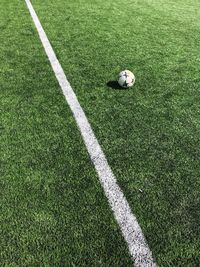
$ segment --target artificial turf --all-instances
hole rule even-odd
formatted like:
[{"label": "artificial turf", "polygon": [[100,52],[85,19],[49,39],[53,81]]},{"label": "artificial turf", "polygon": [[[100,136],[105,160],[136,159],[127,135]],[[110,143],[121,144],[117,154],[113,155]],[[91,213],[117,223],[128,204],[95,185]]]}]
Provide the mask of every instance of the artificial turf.
[{"label": "artificial turf", "polygon": [[61,92],[42,47],[24,1],[9,1],[3,0],[0,4],[0,109],[0,165],[0,198],[0,267],[67,266],[131,266],[132,262],[126,245],[101,187],[74,120]]},{"label": "artificial turf", "polygon": [[[32,2],[71,84],[74,89],[115,174],[140,224],[159,266],[200,266],[199,243],[200,172],[199,165],[200,144],[199,140],[200,120],[199,109],[200,63],[200,2],[193,0],[180,1],[152,0],[131,1],[91,0],[67,1],[33,0]],[[71,113],[64,100],[39,40],[36,31],[23,1],[10,1],[2,0],[0,4],[0,53],[1,59],[0,64],[1,154],[0,182],[1,186],[1,241],[0,262],[2,266],[132,266],[128,251],[110,210]],[[108,87],[107,83],[116,79],[118,72],[124,69],[131,69],[136,77],[136,84],[132,89],[122,90]]]},{"label": "artificial turf", "polygon": [[[199,106],[200,96],[199,90],[200,84],[200,58],[199,54],[200,44],[200,3],[194,0],[180,1],[153,0],[131,1],[107,1],[97,0],[67,1],[33,0],[33,3],[61,63],[87,115],[114,172],[143,230],[159,266],[200,266],[199,240],[200,174],[199,162],[200,146],[199,138],[200,122]],[[116,79],[118,72],[124,69],[130,69],[135,73],[136,81],[134,88],[127,90],[119,90],[107,86],[108,82]]]}]

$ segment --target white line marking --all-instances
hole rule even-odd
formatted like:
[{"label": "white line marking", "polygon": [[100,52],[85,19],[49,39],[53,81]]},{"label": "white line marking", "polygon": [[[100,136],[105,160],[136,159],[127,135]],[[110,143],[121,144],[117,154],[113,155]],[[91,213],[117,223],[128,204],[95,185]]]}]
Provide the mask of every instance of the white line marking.
[{"label": "white line marking", "polygon": [[70,107],[81,133],[89,154],[98,174],[108,200],[125,239],[128,245],[130,253],[136,267],[155,267],[156,265],[153,259],[152,254],[146,242],[141,229],[136,218],[133,214],[125,197],[117,184],[116,179],[96,138],[84,112],[80,105],[76,96],[66,77],[62,68],[56,56],[44,30],[38,18],[30,1],[29,0],[25,0],[37,30],[42,43],[50,62],[67,102]]}]

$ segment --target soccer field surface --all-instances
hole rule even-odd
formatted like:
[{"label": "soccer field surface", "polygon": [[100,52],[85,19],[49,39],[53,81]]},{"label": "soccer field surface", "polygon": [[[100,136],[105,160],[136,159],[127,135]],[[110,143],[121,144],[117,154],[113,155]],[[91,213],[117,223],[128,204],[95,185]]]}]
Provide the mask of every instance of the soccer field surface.
[{"label": "soccer field surface", "polygon": [[[51,44],[105,154],[109,164],[141,228],[158,266],[166,266],[195,267],[200,265],[200,137],[200,2],[195,0],[178,1],[154,0],[129,1],[93,0],[56,0],[31,0]],[[133,262],[119,226],[116,221],[71,111],[66,102],[43,48],[37,32],[26,5],[25,1],[1,0],[0,5],[0,175],[0,191],[1,195],[0,208],[0,266],[4,267],[47,266],[51,267],[92,266],[133,266]],[[117,74],[123,69],[130,69],[137,76],[134,87],[126,90],[107,86],[117,79]]]}]

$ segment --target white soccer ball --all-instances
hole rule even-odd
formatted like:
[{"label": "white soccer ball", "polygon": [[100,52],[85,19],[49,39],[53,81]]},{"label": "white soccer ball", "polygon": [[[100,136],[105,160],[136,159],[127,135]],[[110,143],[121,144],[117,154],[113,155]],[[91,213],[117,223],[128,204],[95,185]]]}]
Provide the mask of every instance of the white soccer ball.
[{"label": "white soccer ball", "polygon": [[132,72],[128,70],[123,70],[125,71],[121,71],[119,74],[119,78],[118,81],[119,85],[123,87],[124,88],[128,88],[134,85],[135,81],[135,77],[133,73]]}]

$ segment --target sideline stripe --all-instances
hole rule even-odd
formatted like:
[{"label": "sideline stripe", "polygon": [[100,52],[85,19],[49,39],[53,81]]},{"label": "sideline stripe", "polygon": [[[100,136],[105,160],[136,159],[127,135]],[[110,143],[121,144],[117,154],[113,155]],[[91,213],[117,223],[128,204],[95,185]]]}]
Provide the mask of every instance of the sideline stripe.
[{"label": "sideline stripe", "polygon": [[68,81],[60,64],[56,56],[45,32],[38,18],[30,1],[29,0],[25,0],[28,8],[38,32],[40,38],[50,62],[53,70],[62,90],[67,102],[70,107],[81,133],[89,154],[99,176],[99,178],[114,214],[117,221],[121,229],[123,235],[128,245],[129,251],[133,259],[135,267],[155,267],[156,265],[153,259],[152,254],[146,242],[141,229],[136,218],[132,212],[126,199],[121,190],[117,184],[116,179],[96,138],[84,112],[80,105],[76,96]]}]

